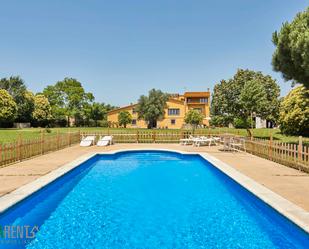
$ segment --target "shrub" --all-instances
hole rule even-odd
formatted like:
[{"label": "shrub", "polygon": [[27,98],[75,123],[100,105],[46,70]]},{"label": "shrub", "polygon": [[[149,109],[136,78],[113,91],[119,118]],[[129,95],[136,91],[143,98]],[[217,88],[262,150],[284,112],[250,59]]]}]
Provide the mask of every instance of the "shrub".
[{"label": "shrub", "polygon": [[281,131],[286,134],[293,135],[302,135],[309,136],[309,91],[303,86],[299,86],[291,91],[283,100],[281,104],[280,111],[280,115],[279,122]]}]

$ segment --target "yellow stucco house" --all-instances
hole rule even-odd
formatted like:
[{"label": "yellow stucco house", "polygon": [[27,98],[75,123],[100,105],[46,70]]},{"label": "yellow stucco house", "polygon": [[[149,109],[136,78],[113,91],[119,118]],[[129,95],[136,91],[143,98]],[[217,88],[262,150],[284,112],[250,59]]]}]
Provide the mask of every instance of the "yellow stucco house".
[{"label": "yellow stucco house", "polygon": [[[203,125],[209,126],[210,107],[209,109],[210,101],[210,91],[204,92],[186,92],[182,95],[178,94],[173,94],[167,102],[167,107],[165,110],[165,114],[163,119],[157,122],[157,128],[163,128],[178,129],[183,128],[185,124],[184,119],[187,112],[192,109],[198,110],[202,113],[204,117],[203,121]],[[143,120],[138,120],[138,115],[135,110],[137,104],[130,104],[132,105],[122,107],[111,111],[107,115],[107,119],[113,126],[117,126],[118,122],[118,116],[119,112],[124,111],[128,111],[132,116],[132,123],[126,126],[129,128],[147,128],[147,123]]]}]

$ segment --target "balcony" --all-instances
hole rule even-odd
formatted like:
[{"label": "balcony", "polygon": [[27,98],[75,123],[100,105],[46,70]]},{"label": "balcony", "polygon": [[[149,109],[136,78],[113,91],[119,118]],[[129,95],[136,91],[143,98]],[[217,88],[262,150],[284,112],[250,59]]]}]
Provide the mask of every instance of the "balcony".
[{"label": "balcony", "polygon": [[186,103],[189,104],[199,104],[208,105],[208,98],[187,98]]}]

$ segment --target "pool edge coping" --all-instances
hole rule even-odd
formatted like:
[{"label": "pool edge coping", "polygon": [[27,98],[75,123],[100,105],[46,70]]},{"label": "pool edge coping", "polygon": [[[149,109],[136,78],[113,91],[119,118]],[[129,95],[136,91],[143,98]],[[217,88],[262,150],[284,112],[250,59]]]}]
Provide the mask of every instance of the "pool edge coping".
[{"label": "pool edge coping", "polygon": [[186,155],[199,155],[204,159],[209,162],[224,174],[231,178],[258,198],[273,208],[292,222],[309,234],[309,213],[300,207],[276,193],[249,177],[240,172],[228,164],[225,163],[213,156],[205,152],[191,152],[179,150],[151,148],[151,147],[144,148],[132,149],[122,149],[100,152],[96,152],[88,153],[44,175],[31,182],[28,183],[5,195],[0,197],[0,215],[13,206],[20,202],[47,185],[64,175],[96,155],[113,155],[121,152],[132,151],[160,151],[173,152]]}]

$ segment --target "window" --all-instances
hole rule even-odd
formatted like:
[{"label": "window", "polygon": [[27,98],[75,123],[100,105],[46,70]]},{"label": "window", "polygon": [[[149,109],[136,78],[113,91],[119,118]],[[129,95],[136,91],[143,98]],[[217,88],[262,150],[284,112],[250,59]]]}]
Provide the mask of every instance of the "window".
[{"label": "window", "polygon": [[200,98],[200,103],[208,103],[208,98]]},{"label": "window", "polygon": [[136,119],[133,119],[132,121],[132,125],[136,125],[137,122]]},{"label": "window", "polygon": [[176,124],[176,120],[175,119],[171,119],[171,125],[175,125]]},{"label": "window", "polygon": [[180,115],[180,109],[172,108],[173,109],[168,109],[168,115],[172,116],[176,116]]},{"label": "window", "polygon": [[132,114],[136,114],[136,112],[135,108],[132,108]]}]

